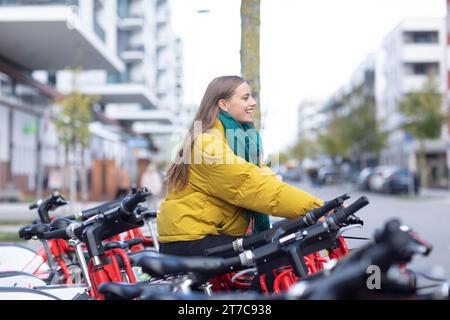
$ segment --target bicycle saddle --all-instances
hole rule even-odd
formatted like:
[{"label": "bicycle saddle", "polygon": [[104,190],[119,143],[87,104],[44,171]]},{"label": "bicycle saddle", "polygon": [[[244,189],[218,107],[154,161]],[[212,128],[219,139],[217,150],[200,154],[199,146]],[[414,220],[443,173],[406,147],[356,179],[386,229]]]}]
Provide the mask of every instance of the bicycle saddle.
[{"label": "bicycle saddle", "polygon": [[172,285],[168,284],[155,284],[141,283],[131,284],[127,283],[107,282],[99,285],[98,289],[99,293],[103,294],[107,300],[129,300],[137,298],[141,296],[143,292],[146,292],[150,287],[152,291],[159,293],[170,293],[173,289]]},{"label": "bicycle saddle", "polygon": [[136,298],[140,296],[142,290],[140,286],[134,284],[122,283],[109,282],[105,282],[100,284],[98,288],[99,293],[103,294],[107,300],[130,300]]},{"label": "bicycle saddle", "polygon": [[133,265],[141,267],[144,272],[152,276],[159,277],[163,277],[167,275],[185,273],[191,272],[196,273],[219,274],[224,272],[223,258],[191,257],[184,257],[162,254],[148,250],[130,254],[128,254]]}]

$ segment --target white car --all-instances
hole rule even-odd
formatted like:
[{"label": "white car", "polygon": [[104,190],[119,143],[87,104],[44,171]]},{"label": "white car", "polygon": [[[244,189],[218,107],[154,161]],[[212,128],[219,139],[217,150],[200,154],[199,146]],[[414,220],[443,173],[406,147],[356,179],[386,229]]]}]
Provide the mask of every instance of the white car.
[{"label": "white car", "polygon": [[370,190],[375,191],[381,192],[383,186],[384,180],[397,170],[399,170],[399,167],[390,165],[383,165],[385,166],[380,166],[376,167],[372,176],[369,182],[369,184]]}]

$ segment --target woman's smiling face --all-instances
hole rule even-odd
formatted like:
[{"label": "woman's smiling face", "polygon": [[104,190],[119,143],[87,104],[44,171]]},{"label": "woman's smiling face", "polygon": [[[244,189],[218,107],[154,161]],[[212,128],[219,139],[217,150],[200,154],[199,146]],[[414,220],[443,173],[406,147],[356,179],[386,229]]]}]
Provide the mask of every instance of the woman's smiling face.
[{"label": "woman's smiling face", "polygon": [[227,112],[237,121],[241,123],[254,123],[253,113],[256,103],[255,99],[251,96],[251,90],[248,84],[245,82],[237,87],[232,97],[228,99],[223,99],[219,100],[219,107],[223,110]]}]

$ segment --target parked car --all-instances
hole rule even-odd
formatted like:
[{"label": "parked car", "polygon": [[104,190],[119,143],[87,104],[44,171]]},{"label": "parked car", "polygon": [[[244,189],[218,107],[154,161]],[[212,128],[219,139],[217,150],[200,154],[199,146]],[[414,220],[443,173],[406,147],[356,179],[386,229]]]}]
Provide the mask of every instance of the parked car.
[{"label": "parked car", "polygon": [[369,191],[370,191],[370,186],[369,184],[372,177],[375,171],[375,167],[367,167],[363,169],[362,169],[359,174],[356,181],[357,186],[358,190]]},{"label": "parked car", "polygon": [[382,191],[388,193],[408,193],[411,188],[414,193],[418,195],[419,187],[416,175],[407,169],[398,169],[384,179],[382,187]]},{"label": "parked car", "polygon": [[375,191],[389,193],[394,193],[409,192],[409,189],[412,188],[416,194],[419,190],[418,182],[416,177],[414,173],[407,169],[402,168],[395,166],[380,166],[376,167],[372,176],[369,181],[370,190]]},{"label": "parked car", "polygon": [[383,184],[386,178],[391,175],[391,174],[397,170],[399,170],[399,167],[390,165],[381,165],[383,166],[378,166],[374,168],[374,172],[369,180],[369,187],[371,191],[383,192]]},{"label": "parked car", "polygon": [[292,181],[297,182],[301,181],[301,172],[299,168],[297,167],[293,168],[289,168],[283,173],[282,174],[283,181]]},{"label": "parked car", "polygon": [[317,180],[319,184],[324,185],[333,184],[337,182],[338,182],[338,174],[335,168],[331,167],[321,167],[318,171],[318,173]]}]

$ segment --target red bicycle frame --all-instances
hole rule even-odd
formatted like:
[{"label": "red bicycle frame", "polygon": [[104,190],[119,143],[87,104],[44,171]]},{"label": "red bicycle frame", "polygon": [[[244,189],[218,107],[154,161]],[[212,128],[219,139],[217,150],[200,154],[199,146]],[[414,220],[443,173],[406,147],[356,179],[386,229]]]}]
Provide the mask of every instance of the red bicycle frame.
[{"label": "red bicycle frame", "polygon": [[[337,239],[338,247],[330,251],[329,249],[328,258],[322,257],[319,252],[314,253],[304,257],[307,266],[309,270],[308,274],[313,274],[323,269],[325,263],[333,259],[339,259],[343,257],[349,253],[349,250],[344,238],[340,235]],[[274,282],[273,288],[275,293],[278,294],[289,289],[292,285],[300,280],[295,274],[290,266],[286,270],[276,275]],[[266,294],[270,293],[267,290]]]},{"label": "red bicycle frame", "polygon": [[[75,251],[69,246],[65,240],[56,239],[58,240],[48,240],[47,242],[51,253],[55,261],[61,269],[64,275],[66,280],[65,284],[72,284],[71,276],[67,266],[63,258],[64,254],[65,256],[69,252]],[[48,261],[48,257],[44,248],[41,248],[36,254],[34,258],[21,270],[24,271],[29,272],[37,276],[43,274],[39,270],[42,265]]]},{"label": "red bicycle frame", "polygon": [[[92,258],[89,262],[88,267],[88,271],[92,286],[91,290],[89,292],[90,296],[98,300],[103,300],[104,296],[98,293],[98,287],[101,283],[108,282],[122,282],[135,283],[136,279],[129,259],[127,253],[121,249],[110,249],[102,257],[102,261],[110,260],[110,262],[95,266]],[[118,257],[120,258],[123,264],[123,268],[128,279],[124,279],[120,266]]]},{"label": "red bicycle frame", "polygon": [[[337,248],[328,251],[328,258],[321,256],[319,251],[303,257],[308,270],[308,275],[313,274],[323,269],[325,263],[332,259],[339,259],[348,254],[349,250],[344,238],[341,236],[337,238]],[[210,280],[210,282],[213,286],[213,291],[229,291],[237,289],[247,290],[250,288],[253,277],[244,275],[238,277],[232,281],[231,279],[237,273],[235,272],[221,275]],[[287,265],[272,271],[275,278],[273,284],[273,289],[276,294],[278,294],[289,289],[292,285],[300,280],[300,278],[296,276],[291,266]],[[269,295],[270,291],[268,288],[265,275],[261,275],[259,278],[260,286],[264,295]]]}]

